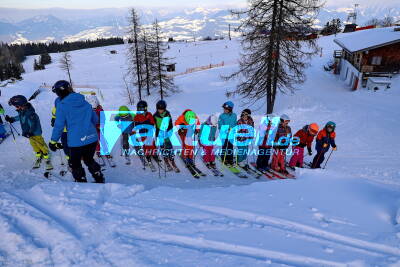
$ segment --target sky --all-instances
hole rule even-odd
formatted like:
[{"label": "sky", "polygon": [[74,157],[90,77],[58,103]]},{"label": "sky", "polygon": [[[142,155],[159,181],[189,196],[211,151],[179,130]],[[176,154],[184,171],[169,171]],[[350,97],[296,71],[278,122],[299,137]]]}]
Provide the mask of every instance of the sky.
[{"label": "sky", "polygon": [[[163,7],[167,6],[172,8],[177,7],[210,6],[242,5],[246,3],[246,0],[67,0],[0,0],[0,7],[12,8],[39,9],[57,7],[76,9],[114,8],[134,6],[153,7],[161,6]],[[393,5],[398,4],[400,0],[325,0],[327,6],[348,7],[352,6],[354,3],[358,3],[362,5]]]}]

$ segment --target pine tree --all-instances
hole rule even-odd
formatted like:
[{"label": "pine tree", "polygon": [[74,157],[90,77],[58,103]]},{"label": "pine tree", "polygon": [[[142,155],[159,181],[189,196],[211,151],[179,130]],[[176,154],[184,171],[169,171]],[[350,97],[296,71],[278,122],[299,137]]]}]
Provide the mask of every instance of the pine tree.
[{"label": "pine tree", "polygon": [[133,84],[137,87],[138,91],[139,99],[142,100],[142,87],[143,83],[142,78],[142,70],[143,62],[141,53],[140,40],[141,29],[140,20],[139,16],[136,10],[133,7],[130,11],[129,24],[129,29],[128,31],[130,40],[132,40],[129,46],[128,52],[128,56],[129,62],[128,71],[132,78]]},{"label": "pine tree", "polygon": [[169,96],[180,91],[174,83],[174,78],[167,75],[166,67],[168,64],[170,59],[165,56],[166,49],[166,43],[162,41],[163,37],[161,31],[160,26],[157,20],[156,20],[153,25],[154,43],[153,50],[151,53],[155,59],[153,62],[152,71],[154,75],[154,79],[153,82],[155,86],[159,88],[160,98],[162,99],[167,96]]},{"label": "pine tree", "polygon": [[40,55],[40,57],[39,61],[40,65],[46,65],[51,63],[52,61],[51,57],[47,52],[45,53]]},{"label": "pine tree", "polygon": [[227,80],[232,79],[239,79],[239,84],[235,90],[227,92],[227,96],[238,95],[243,96],[254,102],[262,98],[266,98],[266,113],[273,113],[275,101],[278,90],[283,93],[294,92],[296,84],[303,83],[305,79],[304,69],[309,65],[308,60],[319,51],[315,40],[305,40],[306,34],[312,32],[311,27],[320,7],[319,0],[248,0],[249,8],[244,11],[232,11],[233,15],[243,19],[239,28],[243,33],[243,38],[241,42],[243,50],[240,61],[240,70],[224,78]]}]

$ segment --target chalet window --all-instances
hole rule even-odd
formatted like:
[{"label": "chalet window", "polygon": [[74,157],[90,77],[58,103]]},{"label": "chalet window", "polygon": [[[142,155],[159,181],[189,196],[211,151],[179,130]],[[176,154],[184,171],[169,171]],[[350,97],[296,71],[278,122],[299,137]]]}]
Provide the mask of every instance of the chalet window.
[{"label": "chalet window", "polygon": [[380,56],[376,56],[372,57],[371,61],[371,65],[381,65],[382,61],[382,57]]}]

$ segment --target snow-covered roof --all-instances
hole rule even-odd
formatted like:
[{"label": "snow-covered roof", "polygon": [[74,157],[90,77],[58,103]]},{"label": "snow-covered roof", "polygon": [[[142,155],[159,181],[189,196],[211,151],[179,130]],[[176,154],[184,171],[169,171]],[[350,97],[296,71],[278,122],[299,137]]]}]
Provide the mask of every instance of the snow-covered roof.
[{"label": "snow-covered roof", "polygon": [[373,29],[365,30],[342,34],[342,37],[336,39],[333,41],[346,50],[350,52],[354,52],[361,51],[384,46],[390,44],[400,42],[400,31],[393,30],[397,27],[388,27],[386,28],[377,28]]}]

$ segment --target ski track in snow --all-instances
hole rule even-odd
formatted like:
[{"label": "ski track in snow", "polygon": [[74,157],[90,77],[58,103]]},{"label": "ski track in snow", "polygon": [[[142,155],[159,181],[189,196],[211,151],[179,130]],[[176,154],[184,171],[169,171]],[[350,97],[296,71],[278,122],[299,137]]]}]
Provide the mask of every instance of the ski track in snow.
[{"label": "ski track in snow", "polygon": [[166,234],[154,232],[136,230],[134,229],[130,229],[123,232],[125,235],[130,236],[135,239],[152,242],[185,247],[205,251],[213,251],[226,254],[233,254],[239,256],[251,257],[264,260],[270,259],[278,263],[287,264],[295,266],[323,266],[342,267],[349,266],[349,263],[343,263],[324,260],[310,257],[306,257],[262,249],[223,242],[214,241],[205,239],[200,239],[177,235]]},{"label": "ski track in snow", "polygon": [[171,202],[205,211],[210,212],[228,217],[266,225],[278,228],[283,230],[296,232],[297,233],[301,233],[315,237],[320,238],[354,247],[388,255],[400,256],[400,249],[384,245],[385,244],[379,244],[353,238],[329,232],[319,229],[295,222],[269,216],[263,215],[220,207],[214,206],[207,206],[196,204],[180,202],[172,199],[165,199]]}]

